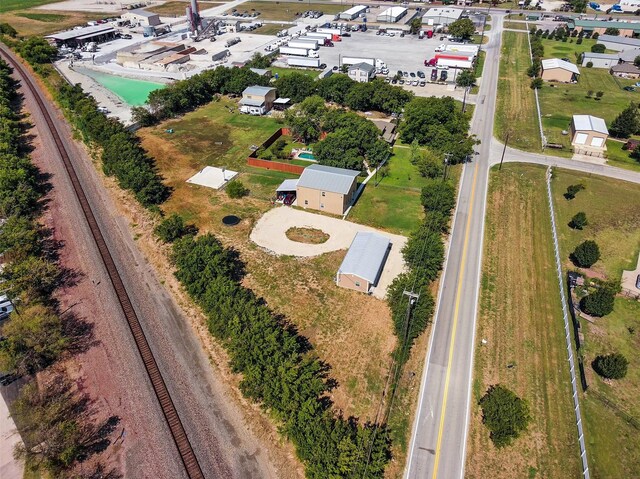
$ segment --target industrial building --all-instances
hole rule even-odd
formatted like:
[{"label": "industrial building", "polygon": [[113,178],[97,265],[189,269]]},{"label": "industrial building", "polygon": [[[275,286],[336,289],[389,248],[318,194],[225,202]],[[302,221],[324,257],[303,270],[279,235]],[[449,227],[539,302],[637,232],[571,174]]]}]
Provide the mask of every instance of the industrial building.
[{"label": "industrial building", "polygon": [[601,156],[606,149],[606,143],[609,133],[604,119],[588,115],[573,115],[570,128],[571,134],[571,143],[574,148],[574,152],[594,156]]},{"label": "industrial building", "polygon": [[157,26],[161,24],[160,15],[140,9],[135,9],[126,12],[121,15],[121,19],[129,22],[131,26]]},{"label": "industrial building", "polygon": [[242,94],[242,98],[240,101],[240,110],[242,113],[246,113],[254,115],[262,115],[267,113],[271,110],[276,99],[276,89],[272,87],[256,86],[252,86],[245,89]]},{"label": "industrial building", "polygon": [[343,20],[352,20],[358,18],[362,14],[366,13],[369,7],[361,5],[357,5],[339,14],[339,18]]},{"label": "industrial building", "polygon": [[348,76],[353,80],[357,82],[368,82],[376,77],[376,70],[374,66],[368,63],[360,63],[352,65],[348,68]]},{"label": "industrial building", "polygon": [[640,38],[632,38],[610,35],[603,34],[598,37],[598,42],[605,45],[606,49],[610,50],[619,51],[625,51],[631,49],[635,49],[640,48]]},{"label": "industrial building", "polygon": [[569,83],[577,81],[580,72],[577,66],[569,62],[556,58],[551,59],[546,59],[542,60],[541,78],[546,81]]},{"label": "industrial building", "polygon": [[357,186],[357,178],[361,172],[357,171],[321,165],[311,165],[304,170],[298,181],[296,189],[297,203],[299,207],[314,209],[338,215],[342,215],[347,210],[354,200]]},{"label": "industrial building", "polygon": [[640,33],[640,23],[625,22],[619,21],[595,20],[585,20],[573,19],[566,22],[569,30],[585,31],[583,32],[597,33],[602,36],[608,28],[615,28],[619,30],[619,36],[624,37],[631,37]]},{"label": "industrial building", "polygon": [[142,70],[157,71],[169,71],[174,72],[188,70],[194,67],[185,64],[190,60],[196,60],[199,56],[202,61],[210,59],[206,50],[193,47],[186,47],[185,44],[165,41],[151,41],[132,51],[124,50],[119,50],[116,54],[116,62],[126,68],[133,68]]},{"label": "industrial building", "polygon": [[404,7],[394,6],[396,7],[391,7],[385,10],[377,16],[377,22],[390,23],[395,23],[407,15],[408,9]]},{"label": "industrial building", "polygon": [[70,48],[75,48],[91,42],[100,43],[106,42],[115,39],[117,35],[115,28],[111,25],[107,24],[100,24],[102,25],[91,26],[70,30],[49,35],[44,37],[59,47],[64,45]]},{"label": "industrial building", "polygon": [[422,25],[439,25],[446,26],[460,19],[463,10],[454,8],[440,7],[430,8],[422,17]]},{"label": "industrial building", "polygon": [[391,245],[390,239],[378,233],[370,232],[358,232],[355,236],[340,267],[336,275],[336,285],[343,287],[366,293],[370,293],[372,288],[377,284],[388,256]]},{"label": "industrial building", "polygon": [[586,67],[590,63],[592,68],[610,68],[613,66],[618,64],[619,60],[619,54],[610,54],[598,53],[584,52],[582,55],[581,66]]}]

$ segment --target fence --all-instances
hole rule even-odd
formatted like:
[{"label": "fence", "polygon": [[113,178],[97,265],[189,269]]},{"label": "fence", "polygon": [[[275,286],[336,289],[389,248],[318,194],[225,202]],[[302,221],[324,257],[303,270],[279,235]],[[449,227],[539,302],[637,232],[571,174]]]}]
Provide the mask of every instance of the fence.
[{"label": "fence", "polygon": [[[541,110],[539,100],[538,89],[534,87],[534,93],[536,101],[537,113],[538,120],[540,133],[541,137],[541,144],[543,151],[547,142],[546,141],[543,129],[541,117]],[[527,30],[527,34],[526,32],[529,47],[530,55],[531,62],[533,62],[533,58],[531,46],[531,36]],[[528,30],[530,24],[526,23]]]},{"label": "fence", "polygon": [[596,398],[604,405],[609,408],[619,417],[635,428],[635,429],[640,430],[640,421],[619,407],[612,401],[604,395],[592,389],[591,389],[588,395]]},{"label": "fence", "polygon": [[249,157],[247,160],[247,165],[272,170],[279,171],[301,175],[305,167],[298,165],[267,160]]},{"label": "fence", "polygon": [[551,187],[551,166],[546,171],[546,182],[551,222],[555,257],[556,269],[562,304],[566,344],[570,368],[571,382],[575,416],[578,433],[578,439],[580,447],[583,475],[585,479],[590,479],[590,475],[587,458],[578,394],[577,381],[575,371],[575,364],[573,352],[567,306],[568,302],[565,293],[564,283],[560,258],[559,248]]}]

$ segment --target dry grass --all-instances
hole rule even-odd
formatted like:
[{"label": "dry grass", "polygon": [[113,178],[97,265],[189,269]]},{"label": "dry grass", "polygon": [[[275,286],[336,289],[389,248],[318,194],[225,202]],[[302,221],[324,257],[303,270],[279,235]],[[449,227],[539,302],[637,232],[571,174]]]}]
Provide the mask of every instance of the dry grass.
[{"label": "dry grass", "polygon": [[[160,5],[155,5],[146,9],[163,16],[186,16],[186,7],[190,5],[190,2],[186,0],[177,0],[164,3]],[[200,11],[218,6],[222,4],[217,2],[198,2],[198,4]]]},{"label": "dry grass", "polygon": [[322,231],[318,229],[313,228],[297,227],[293,227],[285,232],[287,238],[293,241],[310,244],[320,244],[325,243],[329,239],[329,235]]},{"label": "dry grass", "polygon": [[[545,194],[544,167],[515,165],[492,171],[487,207],[482,286],[477,336],[489,341],[475,352],[474,397],[470,429],[466,470],[468,478],[555,478],[580,476],[579,455],[571,397],[571,391],[558,286],[555,275],[550,226]],[[483,425],[477,401],[491,384],[504,384],[529,402],[533,419],[527,432],[511,446],[499,451],[491,444],[488,431]]]},{"label": "dry grass", "polygon": [[104,17],[104,14],[81,12],[57,11],[23,10],[25,11],[16,11],[2,14],[2,22],[8,23],[16,29],[20,35],[25,36],[44,35],[71,28],[78,25],[86,25],[86,22]]}]

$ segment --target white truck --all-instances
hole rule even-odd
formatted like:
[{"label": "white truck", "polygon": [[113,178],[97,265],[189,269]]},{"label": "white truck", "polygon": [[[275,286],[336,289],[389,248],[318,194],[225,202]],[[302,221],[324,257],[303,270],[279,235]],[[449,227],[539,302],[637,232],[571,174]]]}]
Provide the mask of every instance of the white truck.
[{"label": "white truck", "polygon": [[318,41],[311,39],[304,40],[300,39],[296,40],[292,40],[288,42],[288,47],[297,48],[305,48],[311,50],[318,50]]},{"label": "white truck", "polygon": [[354,57],[348,57],[344,56],[346,57],[342,57],[342,65],[352,65],[360,63],[367,63],[371,65],[375,66],[376,69],[383,69],[387,68],[386,63],[379,59],[374,58]]},{"label": "white truck", "polygon": [[317,58],[319,57],[318,52],[304,48],[280,47],[279,49],[280,53],[286,55],[290,55],[302,57],[306,57]]},{"label": "white truck", "polygon": [[342,30],[337,28],[317,28],[316,32],[319,33],[325,33],[330,34],[334,36],[339,36],[342,34]]},{"label": "white truck", "polygon": [[288,66],[293,66],[293,67],[297,66],[315,68],[320,68],[320,58],[314,58],[292,57],[288,57],[287,62]]}]

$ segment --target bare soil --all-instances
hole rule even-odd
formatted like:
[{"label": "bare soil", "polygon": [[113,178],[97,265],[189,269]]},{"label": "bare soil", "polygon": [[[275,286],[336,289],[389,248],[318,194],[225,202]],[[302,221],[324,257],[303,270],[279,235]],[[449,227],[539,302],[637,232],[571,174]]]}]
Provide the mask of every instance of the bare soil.
[{"label": "bare soil", "polygon": [[320,244],[325,243],[329,239],[329,235],[318,229],[312,228],[296,227],[288,229],[285,233],[288,238],[293,241],[309,244]]}]

